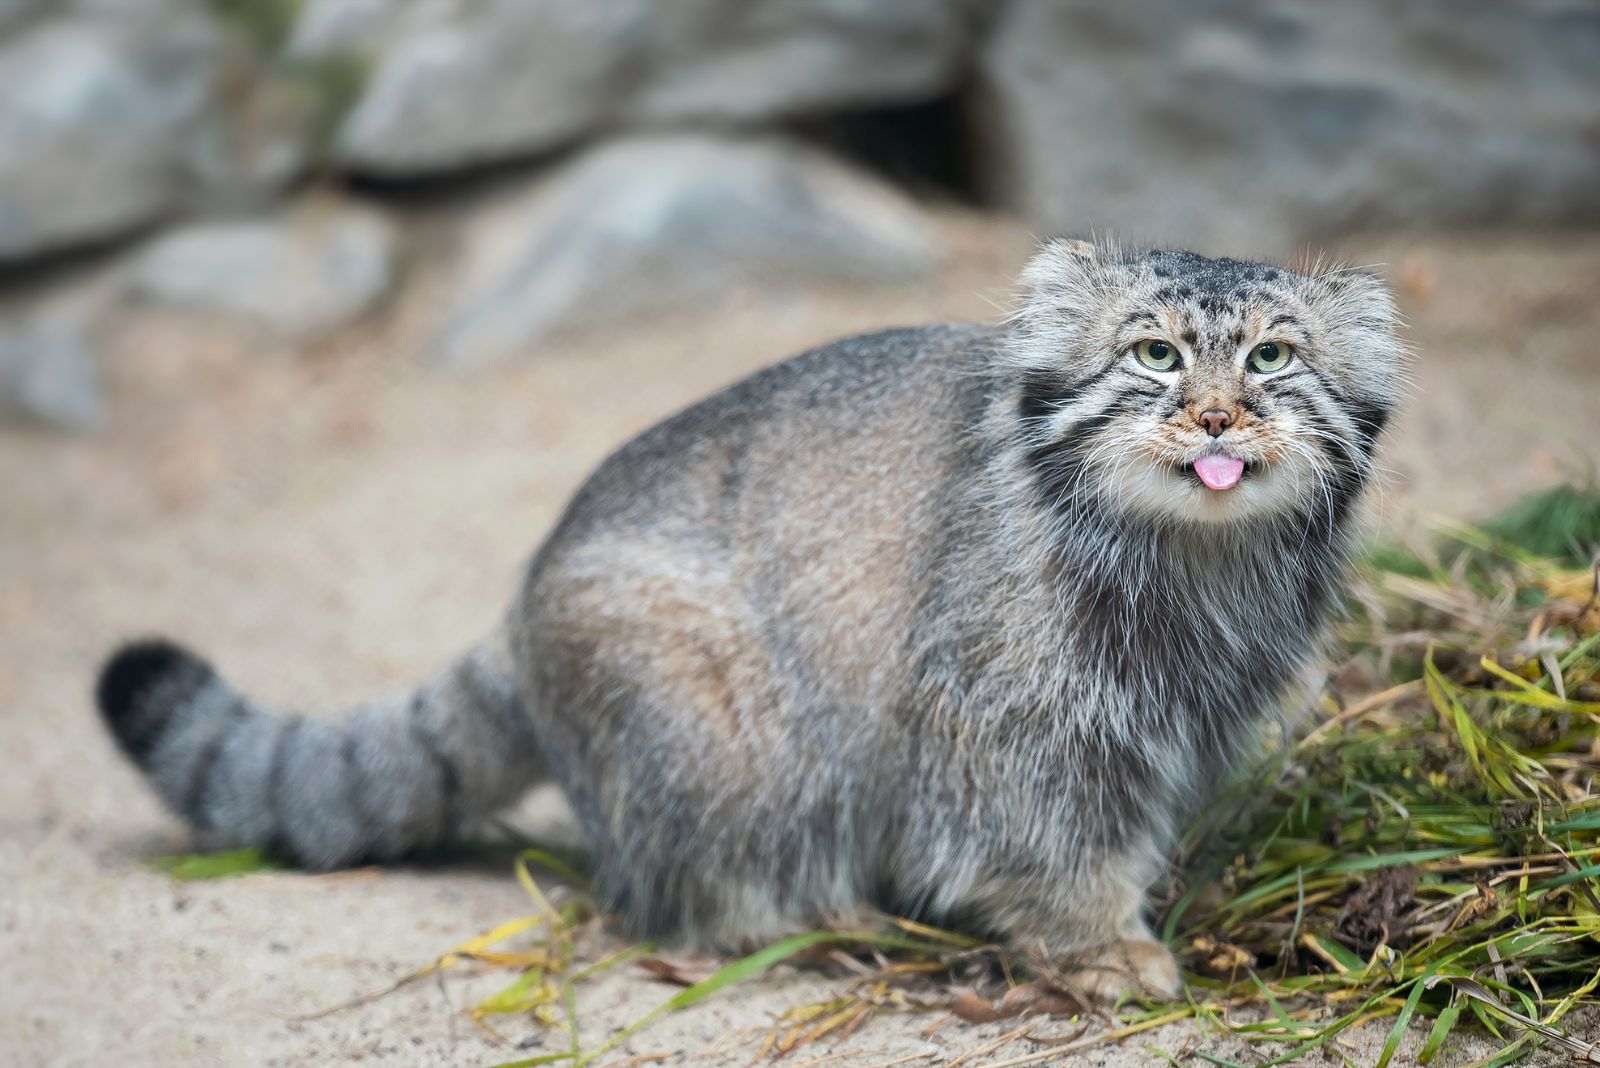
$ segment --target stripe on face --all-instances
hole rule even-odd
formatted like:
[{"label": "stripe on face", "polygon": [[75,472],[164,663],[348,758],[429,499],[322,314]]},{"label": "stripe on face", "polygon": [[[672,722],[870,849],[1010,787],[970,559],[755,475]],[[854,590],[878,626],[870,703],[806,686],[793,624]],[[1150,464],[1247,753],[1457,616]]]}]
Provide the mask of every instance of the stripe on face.
[{"label": "stripe on face", "polygon": [[[1301,360],[1302,374],[1265,387],[1270,396],[1297,402],[1296,412],[1307,417],[1319,434],[1315,435],[1317,444],[1337,462],[1353,465],[1364,465],[1376,450],[1378,436],[1388,419],[1388,410],[1369,403],[1356,402],[1330,383],[1326,377],[1312,365]],[[1312,389],[1303,388],[1302,381],[1308,378],[1318,388]],[[1338,448],[1327,438],[1326,434],[1337,440]]]},{"label": "stripe on face", "polygon": [[1369,455],[1375,450],[1378,438],[1387,424],[1390,416],[1388,407],[1347,394],[1336,386],[1314,364],[1306,363],[1304,367],[1336,404],[1349,423],[1352,431],[1358,438],[1363,454]]}]

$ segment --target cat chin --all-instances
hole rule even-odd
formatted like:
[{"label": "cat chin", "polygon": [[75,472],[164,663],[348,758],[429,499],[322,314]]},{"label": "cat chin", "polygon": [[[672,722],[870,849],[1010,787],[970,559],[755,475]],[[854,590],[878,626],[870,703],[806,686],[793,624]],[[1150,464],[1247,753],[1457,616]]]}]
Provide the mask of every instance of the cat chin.
[{"label": "cat chin", "polygon": [[1136,459],[1100,471],[1108,500],[1121,511],[1141,518],[1218,525],[1246,523],[1302,509],[1306,488],[1316,484],[1308,472],[1293,471],[1289,465],[1252,465],[1240,481],[1230,489],[1214,490],[1206,487],[1192,474],[1179,467]]}]

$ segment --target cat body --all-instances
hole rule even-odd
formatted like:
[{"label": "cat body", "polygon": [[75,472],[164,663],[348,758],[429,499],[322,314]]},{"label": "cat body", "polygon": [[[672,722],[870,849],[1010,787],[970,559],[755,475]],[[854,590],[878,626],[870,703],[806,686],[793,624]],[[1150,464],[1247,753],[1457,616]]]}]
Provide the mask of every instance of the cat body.
[{"label": "cat body", "polygon": [[552,776],[568,796],[590,842],[600,899],[636,933],[709,946],[745,946],[871,906],[997,933],[1078,962],[1088,990],[1106,997],[1131,984],[1170,994],[1177,971],[1145,926],[1145,898],[1180,827],[1312,657],[1341,577],[1355,509],[1398,388],[1401,359],[1389,297],[1372,277],[1055,242],[1029,265],[1020,310],[1006,327],[926,327],[851,338],[767,369],[647,431],[600,465],[534,559],[502,631],[416,694],[371,703],[340,723],[282,717],[237,694],[200,660],[164,642],[130,646],[104,672],[99,699],[115,734],[172,806],[221,843],[264,845],[317,869],[401,854],[509,802],[531,783]]}]

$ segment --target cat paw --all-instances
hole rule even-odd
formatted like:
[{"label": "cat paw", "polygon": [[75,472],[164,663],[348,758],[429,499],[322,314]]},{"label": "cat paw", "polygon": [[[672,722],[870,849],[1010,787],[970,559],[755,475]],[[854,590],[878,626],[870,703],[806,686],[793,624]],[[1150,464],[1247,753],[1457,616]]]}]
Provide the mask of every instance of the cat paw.
[{"label": "cat paw", "polygon": [[1164,1000],[1174,998],[1182,987],[1175,958],[1166,947],[1150,939],[1130,937],[1075,952],[1055,962],[1055,969],[1064,985],[1095,1002],[1111,1004],[1130,994]]}]

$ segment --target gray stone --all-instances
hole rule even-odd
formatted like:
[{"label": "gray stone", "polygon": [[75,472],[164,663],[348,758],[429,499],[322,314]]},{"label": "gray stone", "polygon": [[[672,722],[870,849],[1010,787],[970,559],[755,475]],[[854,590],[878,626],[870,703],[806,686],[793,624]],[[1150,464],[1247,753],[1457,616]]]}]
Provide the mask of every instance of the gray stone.
[{"label": "gray stone", "polygon": [[336,133],[333,149],[336,162],[359,171],[392,175],[456,169],[568,142],[600,123],[616,105],[618,72],[625,60],[632,23],[646,21],[649,0],[612,0],[574,4],[566,0],[493,0],[484,5],[420,20],[379,59],[362,96]]},{"label": "gray stone", "polygon": [[242,321],[281,340],[309,343],[349,324],[368,312],[390,291],[396,272],[396,240],[392,225],[371,212],[314,205],[291,218],[198,224],[163,236],[141,254],[131,268],[132,293],[151,302]]},{"label": "gray stone", "polygon": [[882,284],[913,280],[933,264],[933,239],[922,211],[900,193],[814,150],[774,138],[748,140],[683,134],[646,136],[606,144],[582,156],[549,180],[486,210],[467,229],[461,288],[452,315],[430,350],[433,361],[455,366],[529,350],[554,333],[607,325],[659,310],[714,305],[742,285]]},{"label": "gray stone", "polygon": [[1128,237],[1214,249],[1279,254],[1343,231],[1387,226],[1574,219],[1600,216],[1600,6],[1552,0],[1507,4],[1497,0],[1354,0],[1350,3],[1148,0],[1105,5],[1095,0],[1020,0],[1007,6],[982,54],[976,125],[989,141],[977,159],[997,195],[1046,231],[1108,230]]},{"label": "gray stone", "polygon": [[293,183],[315,167],[315,143],[320,104],[306,88],[292,80],[257,68],[247,87],[234,95],[212,120],[198,127],[182,144],[186,169],[206,210],[234,212],[261,209],[278,200]]},{"label": "gray stone", "polygon": [[205,118],[214,80],[217,37],[209,22],[176,11],[164,18],[67,17],[36,22],[0,44],[0,260],[10,260],[108,238],[147,224],[174,209],[184,193],[185,139]]},{"label": "gray stone", "polygon": [[706,121],[747,123],[830,110],[926,100],[952,88],[962,69],[970,39],[966,0],[595,0],[486,0],[470,5],[418,0],[384,6],[365,0],[318,0],[305,10],[292,48],[313,56],[348,50],[370,55],[375,66],[364,93],[337,133],[334,151],[337,163],[358,171],[384,175],[408,175],[457,169],[483,161],[515,158],[568,143],[600,127]]},{"label": "gray stone", "polygon": [[405,27],[422,24],[432,17],[427,8],[430,3],[437,7],[441,0],[306,0],[294,25],[287,49],[289,55],[299,59],[325,59],[345,55],[372,55],[385,46]]},{"label": "gray stone", "polygon": [[43,11],[45,0],[0,0],[0,34],[3,34],[19,26],[32,15]]},{"label": "gray stone", "polygon": [[746,122],[863,107],[926,101],[956,87],[972,42],[968,3],[954,0],[701,0],[668,6],[673,16],[656,20],[648,47],[652,76],[645,81],[627,116],[638,121],[728,120]]},{"label": "gray stone", "polygon": [[98,364],[88,331],[82,323],[65,320],[48,320],[0,325],[0,415],[77,432],[89,431],[101,425],[104,412],[103,389]]}]

